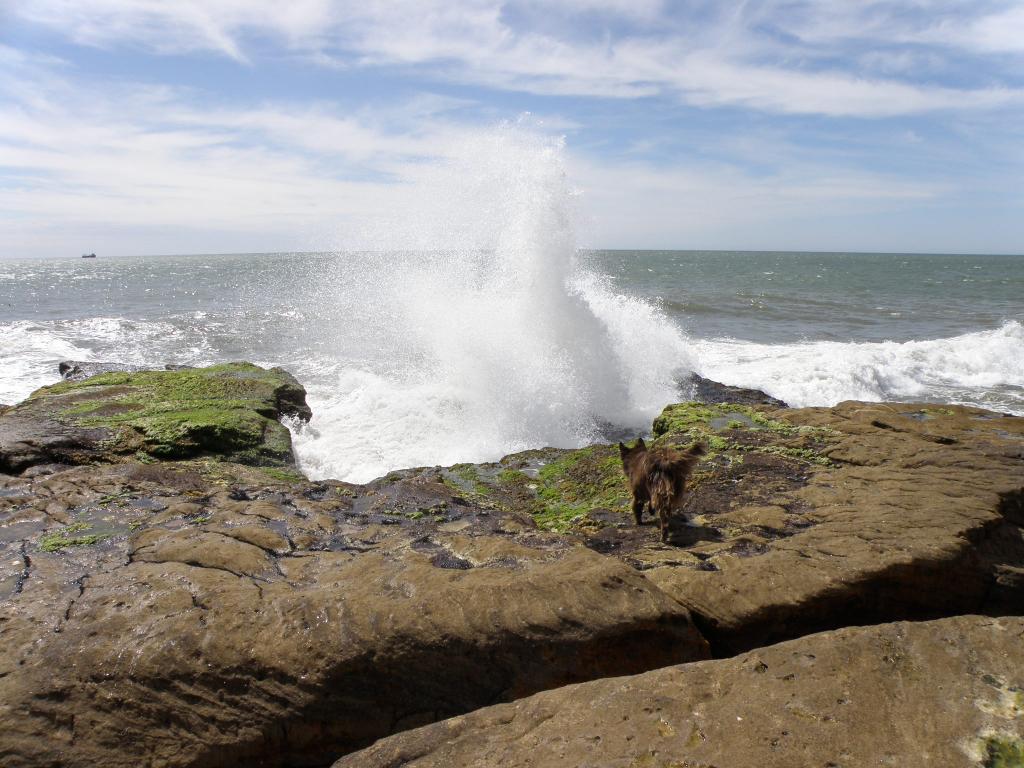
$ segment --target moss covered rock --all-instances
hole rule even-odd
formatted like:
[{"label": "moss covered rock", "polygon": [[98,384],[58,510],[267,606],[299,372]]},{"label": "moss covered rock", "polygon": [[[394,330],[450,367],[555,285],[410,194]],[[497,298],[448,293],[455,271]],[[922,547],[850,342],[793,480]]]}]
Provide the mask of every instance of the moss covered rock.
[{"label": "moss covered rock", "polygon": [[[457,465],[449,468],[422,468],[403,472],[436,477],[460,492],[500,508],[527,514],[545,531],[591,534],[613,527],[623,529],[622,534],[637,544],[657,536],[655,529],[636,531],[631,511],[631,495],[616,444],[597,444],[577,449],[542,448],[511,454],[494,463]],[[692,477],[689,487],[724,486],[730,468],[748,464],[748,459],[770,465],[771,473],[791,483],[803,484],[803,477],[810,467],[832,465],[823,450],[837,433],[826,427],[796,425],[782,419],[785,412],[758,405],[686,402],[668,405],[653,423],[652,433],[658,443],[684,448],[701,441],[709,452]],[[675,528],[685,527],[683,517],[674,522]],[[621,552],[621,541],[611,547]]]},{"label": "moss covered rock", "polygon": [[280,368],[266,369],[241,361],[196,369],[102,373],[80,381],[66,381],[36,391],[24,402],[10,409],[0,419],[0,471],[19,472],[35,464],[55,462],[73,464],[122,461],[126,458],[149,459],[177,459],[211,456],[253,465],[286,466],[295,464],[288,430],[278,420],[283,416],[310,417],[303,387],[288,373]]}]

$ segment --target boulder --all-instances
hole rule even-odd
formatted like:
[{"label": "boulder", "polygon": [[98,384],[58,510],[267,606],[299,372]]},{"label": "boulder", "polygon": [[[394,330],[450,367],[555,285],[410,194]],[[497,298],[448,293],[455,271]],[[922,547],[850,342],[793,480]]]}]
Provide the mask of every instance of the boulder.
[{"label": "boulder", "polygon": [[642,674],[570,686],[396,735],[334,763],[334,768],[492,768],[560,768],[565,765],[634,768],[790,768],[794,766],[941,766],[945,768],[1011,768],[1024,764],[1024,619],[968,616],[921,623],[898,623],[833,631],[775,645],[728,659],[675,666]]},{"label": "boulder", "polygon": [[679,380],[678,384],[681,391],[688,394],[693,401],[710,404],[729,403],[745,405],[764,405],[776,408],[785,408],[789,406],[783,401],[769,395],[761,390],[728,385],[708,379],[695,373],[691,373],[686,377]]},{"label": "boulder", "polygon": [[290,435],[278,419],[288,415],[307,420],[312,414],[305,402],[305,391],[291,375],[280,369],[267,370],[247,363],[231,363],[204,368],[169,371],[120,371],[97,374],[81,381],[66,381],[36,391],[25,401],[6,411],[0,420],[0,472],[17,473],[37,464],[54,463],[78,464],[122,461],[126,456],[145,459],[180,458],[212,454],[254,464],[294,465]]}]

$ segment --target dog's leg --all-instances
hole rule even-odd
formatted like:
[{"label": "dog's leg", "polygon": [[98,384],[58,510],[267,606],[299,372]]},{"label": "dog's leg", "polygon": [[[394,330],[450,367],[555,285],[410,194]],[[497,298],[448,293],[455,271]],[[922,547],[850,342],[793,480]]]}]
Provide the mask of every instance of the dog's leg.
[{"label": "dog's leg", "polygon": [[661,541],[666,544],[668,540],[670,511],[668,509],[658,509],[658,515],[661,532]]},{"label": "dog's leg", "polygon": [[637,526],[642,525],[642,521],[643,509],[646,501],[638,497],[634,496],[633,501],[633,512]]}]

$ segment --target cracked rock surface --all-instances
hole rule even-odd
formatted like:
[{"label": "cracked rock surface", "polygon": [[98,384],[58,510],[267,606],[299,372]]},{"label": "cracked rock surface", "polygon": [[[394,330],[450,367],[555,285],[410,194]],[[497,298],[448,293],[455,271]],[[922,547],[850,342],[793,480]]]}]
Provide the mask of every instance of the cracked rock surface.
[{"label": "cracked rock surface", "polygon": [[[81,511],[109,526],[110,539],[51,552],[15,541],[8,546],[25,555],[4,603],[0,691],[4,765],[217,765],[321,763],[396,730],[563,684],[708,656],[707,646],[681,607],[627,566],[579,546],[532,537],[518,521],[460,504],[447,489],[413,488],[421,499],[447,503],[448,533],[437,522],[402,521],[354,512],[349,489],[337,483],[281,488],[248,486],[247,500],[234,500],[229,489],[181,500],[166,477],[156,481],[125,470],[74,469],[3,489],[32,495],[4,497],[9,505],[27,497],[45,501],[79,488],[80,503],[64,512],[26,507],[17,514],[22,527],[48,531],[55,516],[86,520]],[[105,491],[118,500],[103,502],[94,494]]]}]

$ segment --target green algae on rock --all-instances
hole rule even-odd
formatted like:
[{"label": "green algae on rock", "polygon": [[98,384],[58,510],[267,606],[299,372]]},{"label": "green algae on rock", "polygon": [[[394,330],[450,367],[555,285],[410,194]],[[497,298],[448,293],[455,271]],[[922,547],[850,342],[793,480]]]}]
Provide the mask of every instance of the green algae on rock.
[{"label": "green algae on rock", "polygon": [[[597,512],[603,517],[620,518],[623,525],[632,525],[630,494],[617,448],[612,445],[597,444],[578,449],[544,449],[524,452],[506,457],[499,463],[503,470],[497,474],[484,472],[477,477],[476,485],[494,485],[499,499],[502,492],[511,496],[511,504],[529,513],[542,529],[560,532],[600,528],[590,513]],[[736,404],[710,404],[687,402],[668,405],[653,423],[652,432],[656,441],[681,446],[702,442],[708,447],[708,457],[693,474],[690,485],[694,488],[720,475],[723,468],[746,462],[747,457],[775,457],[797,474],[810,465],[828,467],[832,463],[822,452],[830,435],[838,434],[825,427],[798,426],[785,421],[769,408]]]},{"label": "green algae on rock", "polygon": [[294,464],[290,435],[278,419],[285,414],[306,420],[311,416],[302,386],[288,373],[280,368],[264,369],[249,363],[239,362],[194,369],[102,373],[81,381],[66,381],[39,390],[6,413],[0,427],[0,469],[17,472],[33,464],[55,462],[75,464],[118,461],[130,456],[142,461],[150,459],[183,459],[211,454],[235,462],[260,466],[290,466]]},{"label": "green algae on rock", "polygon": [[39,543],[39,549],[46,552],[54,552],[71,547],[92,545],[106,538],[106,534],[97,534],[93,533],[80,535],[70,535],[77,532],[74,526],[69,526],[62,531],[46,534],[41,537]]},{"label": "green algae on rock", "polygon": [[627,512],[630,506],[630,494],[617,449],[613,446],[596,445],[569,452],[538,469],[536,481],[538,506],[532,516],[543,529],[562,531],[579,522],[593,509],[606,509]]},{"label": "green algae on rock", "polygon": [[993,736],[985,740],[983,768],[1024,768],[1024,739],[1015,739]]},{"label": "green algae on rock", "polygon": [[752,452],[767,454],[829,467],[832,463],[821,451],[827,438],[837,434],[834,430],[824,427],[797,426],[781,417],[781,412],[767,407],[725,403],[710,404],[694,402],[669,404],[653,422],[652,433],[656,440],[681,446],[700,440],[707,445],[709,459],[723,453],[728,461],[742,460],[742,454]]},{"label": "green algae on rock", "polygon": [[[504,457],[498,462],[392,471],[383,480],[390,481],[409,476],[432,477],[475,502],[494,508],[528,514],[542,531],[592,533],[612,525],[632,529],[631,496],[616,445],[596,444],[577,449],[551,448],[531,449]],[[723,469],[772,459],[778,472],[801,476],[811,466],[829,467],[832,463],[823,453],[830,437],[839,434],[826,427],[793,425],[769,408],[736,404],[677,403],[667,406],[653,424],[655,439],[684,447],[698,441],[706,443],[710,453],[692,476],[690,486],[695,489],[708,480],[721,481]]]}]

